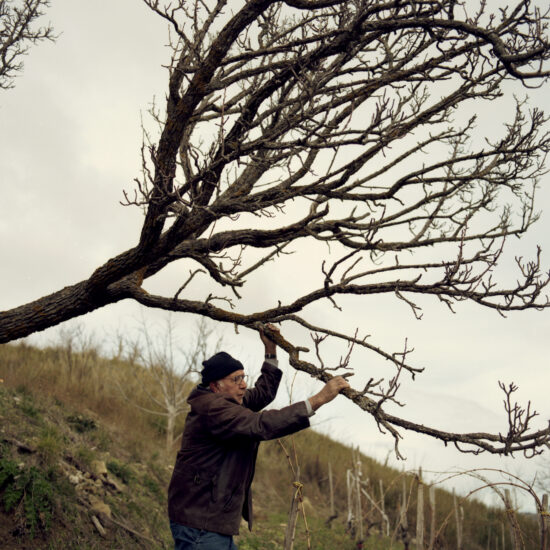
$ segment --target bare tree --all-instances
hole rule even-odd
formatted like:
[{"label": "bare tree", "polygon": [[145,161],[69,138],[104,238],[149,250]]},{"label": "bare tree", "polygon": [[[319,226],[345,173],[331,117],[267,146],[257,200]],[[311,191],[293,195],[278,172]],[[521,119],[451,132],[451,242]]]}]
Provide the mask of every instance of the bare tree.
[{"label": "bare tree", "polygon": [[95,335],[87,333],[81,324],[73,324],[73,325],[60,327],[58,333],[57,342],[54,344],[58,351],[58,358],[65,371],[65,377],[69,383],[77,382],[81,383],[85,376],[89,376],[91,371],[98,360],[101,343],[97,341]]},{"label": "bare tree", "polygon": [[[175,430],[178,418],[188,411],[187,398],[194,382],[192,375],[200,371],[202,361],[215,352],[221,344],[221,339],[212,339],[214,330],[206,318],[200,318],[191,339],[182,346],[177,344],[176,329],[172,317],[167,317],[165,326],[162,331],[162,335],[155,337],[151,328],[143,321],[139,337],[124,347],[129,350],[131,359],[145,368],[150,376],[150,385],[144,383],[141,388],[149,400],[149,407],[140,406],[129,393],[123,382],[117,382],[119,389],[126,399],[143,411],[166,419],[166,451],[171,452],[176,438]],[[147,380],[142,375],[140,381]]]},{"label": "bare tree", "polygon": [[[433,297],[449,307],[465,299],[500,312],[549,307],[546,289],[550,278],[540,268],[540,249],[533,260],[517,259],[517,282],[505,287],[495,275],[507,238],[525,233],[537,218],[533,197],[550,145],[546,115],[518,98],[498,137],[485,137],[474,116],[463,118],[474,100],[478,108],[505,95],[507,81],[516,81],[528,88],[547,82],[550,47],[547,34],[550,15],[525,0],[492,10],[486,2],[411,0],[251,0],[237,4],[223,0],[172,1],[144,0],[148,7],[171,25],[172,48],[165,114],[152,110],[161,129],[158,140],[146,134],[142,150],[143,170],[134,190],[125,192],[125,203],[143,208],[145,217],[137,245],[99,266],[88,279],[0,315],[0,342],[6,342],[129,297],[146,306],[194,314],[258,330],[262,322],[291,322],[313,331],[315,346],[327,335],[364,347],[388,360],[397,369],[390,381],[371,380],[363,390],[346,390],[345,395],[375,418],[380,428],[399,440],[399,427],[426,434],[470,452],[534,452],[549,441],[550,429],[530,430],[533,412],[509,401],[513,389],[506,390],[507,434],[454,434],[386,414],[383,404],[396,398],[400,375],[422,370],[409,364],[407,346],[400,354],[385,351],[363,336],[338,333],[329,326],[315,326],[308,318],[308,307],[325,299],[340,309],[340,297],[388,294],[405,301],[417,317],[421,315],[419,296]],[[298,297],[281,296],[277,307],[259,301],[256,311],[245,312],[238,300],[246,294],[246,280],[255,272],[268,271],[285,253],[300,252],[319,243],[328,245],[325,260],[311,271],[310,288]],[[190,268],[178,291],[166,296],[147,293],[142,284],[174,261]],[[278,344],[288,352],[292,366],[324,381],[331,377],[329,369],[299,359],[302,346],[278,336]],[[204,290],[199,277],[208,278],[218,291]]]},{"label": "bare tree", "polygon": [[28,51],[30,45],[45,40],[54,40],[53,28],[49,25],[40,27],[35,26],[36,21],[44,15],[44,9],[49,6],[49,0],[0,0],[0,89],[7,89],[13,87],[13,81],[15,77],[23,68],[22,58]]}]

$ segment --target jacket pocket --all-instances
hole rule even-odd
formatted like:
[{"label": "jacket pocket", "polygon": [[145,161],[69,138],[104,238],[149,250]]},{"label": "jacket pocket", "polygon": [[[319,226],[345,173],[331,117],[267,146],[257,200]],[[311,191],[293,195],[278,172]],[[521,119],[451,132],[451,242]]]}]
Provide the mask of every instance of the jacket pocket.
[{"label": "jacket pocket", "polygon": [[169,489],[169,500],[173,505],[180,509],[199,507],[204,508],[208,506],[209,501],[216,502],[217,492],[217,473],[210,471],[186,465],[179,465],[174,470],[173,476]]},{"label": "jacket pocket", "polygon": [[202,470],[193,470],[192,473],[192,483],[196,491],[210,494],[210,498],[213,502],[217,502],[217,474]]},{"label": "jacket pocket", "polygon": [[235,487],[231,492],[224,500],[223,511],[227,512],[228,511],[232,509],[239,504],[239,487]]}]

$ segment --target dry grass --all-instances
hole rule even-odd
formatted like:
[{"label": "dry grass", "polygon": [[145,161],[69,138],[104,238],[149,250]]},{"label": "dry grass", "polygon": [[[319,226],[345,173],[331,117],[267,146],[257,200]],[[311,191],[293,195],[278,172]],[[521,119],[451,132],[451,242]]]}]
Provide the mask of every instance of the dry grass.
[{"label": "dry grass", "polygon": [[[80,411],[85,417],[99,419],[106,430],[100,431],[109,441],[94,441],[98,448],[116,445],[120,452],[118,456],[129,462],[162,458],[165,465],[173,463],[175,451],[165,454],[165,424],[163,418],[146,413],[140,407],[153,408],[147,392],[155,392],[155,384],[150,372],[135,361],[103,357],[94,346],[82,347],[77,351],[66,345],[40,349],[21,343],[0,346],[0,378],[3,386],[30,396],[27,415],[32,416],[34,407],[40,406],[42,396],[72,410]],[[295,470],[298,465],[306,499],[308,517],[319,530],[330,514],[328,491],[328,462],[332,465],[335,501],[338,517],[333,523],[341,530],[345,528],[347,511],[346,471],[352,466],[352,449],[310,429],[279,441],[265,442],[260,448],[254,487],[258,532],[255,539],[247,539],[246,548],[261,548],[262,524],[273,526],[272,517],[285,517],[294,490],[292,483],[294,479],[287,454]],[[399,472],[361,454],[363,479],[368,479],[367,490],[376,501],[380,500],[380,479],[384,488],[385,507],[393,530],[397,524],[404,479],[408,498],[408,515],[411,534],[415,531],[417,478],[413,475]],[[503,509],[490,509],[472,498],[461,503],[464,509],[464,545],[470,550],[485,549],[490,535],[494,546],[496,533],[501,533],[504,524],[509,539],[509,530]],[[436,522],[440,530],[438,538],[441,548],[449,548],[456,544],[456,532],[453,513],[453,496],[446,491],[436,490],[437,510]],[[45,460],[60,453],[60,438],[53,427],[40,433],[39,450]],[[537,537],[536,520],[518,515],[526,548],[535,548]],[[377,535],[380,516],[373,506],[365,503],[365,528],[370,527],[370,535]],[[90,459],[83,448],[75,452],[83,463]],[[182,429],[184,420],[180,417],[178,429]],[[125,399],[120,387],[131,400]]]},{"label": "dry grass", "polygon": [[[102,420],[123,443],[123,447],[139,456],[162,452],[164,448],[164,418],[144,412],[141,408],[156,409],[144,388],[155,394],[155,384],[146,369],[134,362],[102,357],[96,349],[73,353],[62,347],[39,349],[20,343],[15,345],[0,345],[0,376],[5,387],[26,391],[36,396],[45,395],[51,396],[68,407],[100,416]],[[183,417],[179,422],[179,429],[183,428]]]}]

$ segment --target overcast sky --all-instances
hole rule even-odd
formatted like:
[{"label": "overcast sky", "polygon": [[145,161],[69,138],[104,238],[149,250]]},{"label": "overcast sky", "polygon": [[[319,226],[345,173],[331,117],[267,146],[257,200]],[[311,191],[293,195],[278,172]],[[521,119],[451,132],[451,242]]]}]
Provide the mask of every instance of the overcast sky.
[{"label": "overcast sky", "polygon": [[[32,49],[14,89],[3,93],[0,100],[0,279],[1,283],[0,310],[8,309],[87,278],[99,264],[136,243],[142,218],[139,210],[120,206],[123,189],[132,190],[132,179],[139,175],[141,134],[140,121],[154,97],[162,106],[168,74],[161,66],[169,61],[166,25],[137,0],[53,0],[48,16],[60,36],[55,44],[42,44]],[[344,316],[320,307],[318,315],[330,315],[339,329],[358,327],[373,336],[375,343],[394,351],[402,349],[405,339],[415,348],[414,363],[427,369],[414,383],[405,380],[399,394],[406,406],[395,413],[415,421],[451,431],[505,431],[506,426],[498,380],[519,385],[518,398],[525,403],[529,398],[540,413],[538,427],[544,427],[550,415],[548,356],[550,347],[550,311],[517,313],[504,319],[494,312],[469,304],[459,304],[456,316],[439,304],[426,301],[423,321],[417,321],[403,303],[375,297],[362,304],[348,299]],[[400,449],[409,459],[397,467],[439,471],[479,467],[505,468],[530,480],[544,461],[464,455],[427,438],[405,434]],[[341,396],[314,417],[319,429],[350,444],[359,444],[365,453],[383,461],[394,444],[389,436],[380,434],[371,419]],[[103,340],[116,331],[135,328],[141,309],[133,303],[120,303],[77,320]],[[543,212],[540,222],[527,237],[512,243],[510,255],[534,256],[537,242],[543,246],[543,265],[550,268],[550,176],[545,177],[537,204]],[[256,365],[261,358],[262,348],[256,334],[222,327],[227,350]],[[299,278],[299,267],[287,265],[258,283],[258,295],[272,292],[274,299],[290,281]],[[356,388],[375,371],[388,367],[373,364],[373,358],[364,352],[355,354]],[[300,372],[294,389],[293,400],[309,396],[317,385]],[[532,102],[550,109],[550,93],[534,92]],[[42,343],[55,339],[57,327],[30,340]],[[193,322],[188,316],[175,319],[184,335]],[[151,324],[163,320],[159,312],[143,312]],[[171,270],[166,279],[179,280],[179,272]],[[283,356],[282,366],[288,377],[293,376]],[[282,391],[277,403],[283,405],[289,397]],[[335,357],[345,350],[334,348],[328,354]]]}]

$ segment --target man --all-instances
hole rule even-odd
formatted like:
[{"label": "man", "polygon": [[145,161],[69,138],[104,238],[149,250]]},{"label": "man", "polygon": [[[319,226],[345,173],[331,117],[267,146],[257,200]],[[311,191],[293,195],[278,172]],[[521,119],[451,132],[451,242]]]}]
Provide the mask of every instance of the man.
[{"label": "man", "polygon": [[[341,389],[350,387],[344,378],[338,376],[331,379],[320,392],[307,400],[276,410],[260,411],[274,400],[282,376],[276,357],[276,344],[260,331],[260,336],[265,348],[265,357],[260,376],[253,389],[247,389],[243,365],[224,351],[203,362],[202,381],[190,394],[188,401],[191,408],[188,414],[168,493],[168,511],[176,550],[237,550],[232,537],[238,533],[242,514],[251,529],[253,517],[250,486],[253,478],[259,442],[292,434],[309,426],[309,417],[322,405],[334,399]],[[278,330],[270,325],[270,330]]]}]

